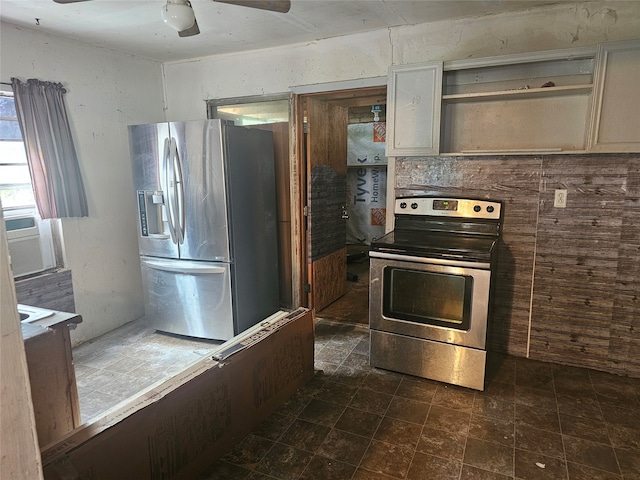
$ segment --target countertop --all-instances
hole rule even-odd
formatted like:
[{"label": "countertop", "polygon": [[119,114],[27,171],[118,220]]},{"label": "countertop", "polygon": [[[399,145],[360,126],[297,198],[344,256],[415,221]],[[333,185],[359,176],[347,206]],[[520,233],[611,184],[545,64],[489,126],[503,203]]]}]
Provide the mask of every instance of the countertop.
[{"label": "countertop", "polygon": [[33,319],[31,322],[28,317],[26,320],[21,321],[23,340],[27,341],[44,334],[50,331],[50,329],[65,325],[82,323],[82,318],[80,314],[50,310],[32,306],[22,305],[18,304],[18,311],[23,312],[28,311]]},{"label": "countertop", "polygon": [[52,334],[53,330],[49,328],[38,325],[34,325],[29,323],[21,323],[23,341],[27,342],[35,338],[49,333]]}]

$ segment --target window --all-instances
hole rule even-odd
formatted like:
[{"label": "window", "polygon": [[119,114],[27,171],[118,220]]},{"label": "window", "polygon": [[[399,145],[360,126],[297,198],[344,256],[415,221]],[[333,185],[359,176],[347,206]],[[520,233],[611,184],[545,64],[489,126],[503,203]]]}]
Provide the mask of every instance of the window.
[{"label": "window", "polygon": [[247,97],[231,99],[208,100],[209,118],[232,121],[234,125],[241,126],[281,123],[288,123],[290,114],[290,100],[288,95],[283,96],[261,97]]},{"label": "window", "polygon": [[13,97],[3,92],[0,96],[0,195],[4,212],[22,208],[35,208],[35,203],[29,170],[23,141],[17,119]]},{"label": "window", "polygon": [[1,91],[0,96],[0,194],[14,276],[20,277],[41,272],[57,266],[51,221],[40,219],[36,208],[30,173],[23,141],[17,117],[12,93]]}]

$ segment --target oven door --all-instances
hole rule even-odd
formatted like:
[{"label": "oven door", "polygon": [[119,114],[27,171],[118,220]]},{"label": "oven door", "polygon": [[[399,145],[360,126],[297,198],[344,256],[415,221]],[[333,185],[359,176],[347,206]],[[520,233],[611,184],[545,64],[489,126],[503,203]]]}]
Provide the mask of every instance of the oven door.
[{"label": "oven door", "polygon": [[423,339],[481,349],[485,350],[490,288],[490,264],[428,258],[372,251],[370,263],[370,301],[369,320],[371,329]]}]

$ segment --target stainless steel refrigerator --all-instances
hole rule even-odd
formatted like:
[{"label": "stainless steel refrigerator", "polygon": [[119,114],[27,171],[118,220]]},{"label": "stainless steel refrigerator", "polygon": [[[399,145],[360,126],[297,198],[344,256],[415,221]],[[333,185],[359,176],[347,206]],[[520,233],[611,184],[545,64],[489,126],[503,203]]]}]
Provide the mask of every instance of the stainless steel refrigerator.
[{"label": "stainless steel refrigerator", "polygon": [[145,316],[155,329],[182,335],[226,341],[279,310],[278,260],[275,181],[272,132],[228,125],[219,120],[208,120],[129,126],[130,150],[138,213],[138,235],[145,300]]}]

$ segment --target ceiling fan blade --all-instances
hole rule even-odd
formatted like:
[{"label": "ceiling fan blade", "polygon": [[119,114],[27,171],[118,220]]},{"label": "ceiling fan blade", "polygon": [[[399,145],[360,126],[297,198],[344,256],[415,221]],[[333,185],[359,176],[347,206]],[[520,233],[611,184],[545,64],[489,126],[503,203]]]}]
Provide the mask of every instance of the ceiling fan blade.
[{"label": "ceiling fan blade", "polygon": [[224,3],[241,6],[284,13],[286,13],[290,10],[291,4],[291,0],[212,0],[220,3]]},{"label": "ceiling fan blade", "polygon": [[181,31],[178,32],[178,33],[180,37],[184,37],[193,36],[199,34],[200,32],[197,21],[197,19],[196,19],[191,27],[185,30]]},{"label": "ceiling fan blade", "polygon": [[88,0],[52,0],[56,3],[62,4],[73,3],[81,2],[86,1],[90,1]]}]

